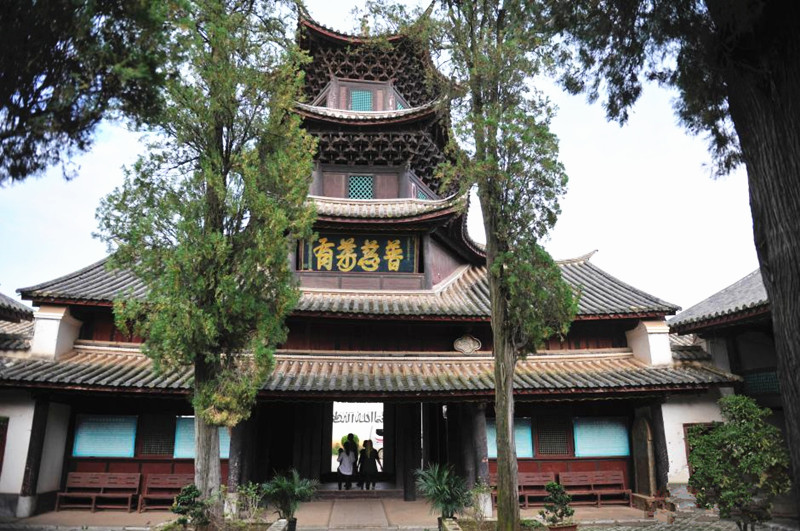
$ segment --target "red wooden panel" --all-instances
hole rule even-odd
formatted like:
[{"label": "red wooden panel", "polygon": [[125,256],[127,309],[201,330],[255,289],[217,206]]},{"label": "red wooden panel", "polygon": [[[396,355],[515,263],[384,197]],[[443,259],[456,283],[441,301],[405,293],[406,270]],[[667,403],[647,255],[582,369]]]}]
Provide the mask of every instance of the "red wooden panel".
[{"label": "red wooden panel", "polygon": [[141,468],[141,472],[144,474],[168,474],[172,473],[173,466],[171,461],[163,461],[159,462],[146,462],[142,463]]},{"label": "red wooden panel", "polygon": [[140,461],[113,461],[108,464],[108,472],[125,473],[136,473],[140,472]]},{"label": "red wooden panel", "polygon": [[228,462],[229,461],[225,460],[221,462],[221,474],[222,482],[225,483],[227,482],[228,472]]},{"label": "red wooden panel", "polygon": [[193,461],[174,461],[172,473],[181,474],[194,474],[194,465]]},{"label": "red wooden panel", "polygon": [[559,473],[567,469],[567,463],[562,461],[556,461],[546,460],[539,463],[540,470],[543,472],[548,472]]},{"label": "red wooden panel", "polygon": [[573,472],[587,472],[596,470],[596,465],[594,461],[590,460],[575,460],[569,462],[566,471]]},{"label": "red wooden panel", "polygon": [[107,462],[103,461],[76,461],[73,470],[79,472],[107,472]]}]

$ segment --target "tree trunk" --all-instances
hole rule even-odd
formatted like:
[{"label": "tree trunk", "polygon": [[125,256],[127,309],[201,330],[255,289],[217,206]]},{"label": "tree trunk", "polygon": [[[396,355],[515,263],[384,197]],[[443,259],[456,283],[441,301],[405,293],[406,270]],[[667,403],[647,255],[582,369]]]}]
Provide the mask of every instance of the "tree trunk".
[{"label": "tree trunk", "polygon": [[[794,485],[800,484],[800,348],[800,159],[800,36],[796,29],[800,20],[800,5],[795,2],[774,2],[765,7],[757,23],[741,33],[738,41],[727,38],[728,56],[720,60],[727,86],[730,111],[741,145],[748,176],[755,242],[763,280],[770,301],[782,402],[785,409],[787,443],[793,466]],[[710,15],[718,26],[728,29],[731,23],[725,0],[707,0]],[[800,488],[797,501],[800,506]]]},{"label": "tree trunk", "polygon": [[[204,498],[209,498],[219,493],[221,481],[219,442],[219,434],[218,427],[205,422],[199,412],[195,410],[195,483]],[[212,374],[212,367],[204,358],[203,354],[198,354],[195,359],[195,387],[209,380]],[[221,516],[222,510],[221,499],[213,505],[210,511]]]},{"label": "tree trunk", "polygon": [[495,228],[496,204],[502,200],[502,195],[496,189],[496,183],[487,183],[484,190],[479,190],[487,242],[487,262],[491,304],[491,320],[493,339],[496,431],[497,461],[497,531],[515,531],[519,526],[518,468],[514,434],[514,408],[513,385],[516,355],[510,342],[507,338],[506,316],[507,312],[506,301],[502,293],[499,275],[503,275],[502,271],[492,272],[492,266],[498,254],[498,244]]}]

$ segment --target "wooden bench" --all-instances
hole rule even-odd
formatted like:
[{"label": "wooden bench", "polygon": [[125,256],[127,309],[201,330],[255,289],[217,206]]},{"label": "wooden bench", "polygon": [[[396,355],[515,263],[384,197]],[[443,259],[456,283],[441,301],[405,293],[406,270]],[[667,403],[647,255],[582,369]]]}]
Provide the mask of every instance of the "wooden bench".
[{"label": "wooden bench", "polygon": [[[127,508],[130,513],[133,509],[133,497],[138,495],[140,485],[141,473],[106,473],[84,472],[70,472],[68,475],[65,490],[57,494],[56,511],[65,508],[87,508],[94,512],[98,509],[114,509]],[[125,506],[118,502],[114,504],[114,500],[126,501]]]},{"label": "wooden bench", "polygon": [[588,500],[574,500],[573,504],[589,503],[594,505],[601,506],[603,496],[623,496],[619,499],[606,500],[610,503],[624,503],[632,506],[631,490],[626,488],[622,471],[567,472],[559,473],[559,482],[571,496],[588,497]]},{"label": "wooden bench", "polygon": [[518,481],[520,497],[523,501],[525,508],[529,507],[530,498],[543,498],[549,495],[545,488],[548,483],[556,481],[555,473],[551,472],[539,472],[535,473],[521,472],[518,475]]},{"label": "wooden bench", "polygon": [[174,499],[180,492],[183,487],[194,482],[194,474],[150,474],[146,476],[143,492],[139,498],[138,511],[141,512],[151,509],[170,509],[173,503]]},{"label": "wooden bench", "polygon": [[[518,472],[518,489],[520,505],[526,508],[529,507],[530,499],[538,497],[546,497],[548,494],[544,487],[549,483],[556,481],[555,473],[549,472],[539,472],[535,473],[525,472]],[[490,485],[492,489],[492,499],[495,506],[497,503],[497,474],[493,472],[490,476]]]}]

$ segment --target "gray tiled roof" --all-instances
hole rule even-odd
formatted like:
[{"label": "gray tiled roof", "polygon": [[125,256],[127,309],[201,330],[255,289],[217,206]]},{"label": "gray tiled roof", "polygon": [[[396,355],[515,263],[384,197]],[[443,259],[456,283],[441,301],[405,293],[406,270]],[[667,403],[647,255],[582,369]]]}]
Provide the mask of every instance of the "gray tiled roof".
[{"label": "gray tiled roof", "polygon": [[760,270],[756,270],[740,280],[679,314],[669,322],[671,328],[680,331],[686,330],[701,326],[706,322],[725,317],[733,317],[738,313],[755,311],[769,308],[769,303],[762,279]]},{"label": "gray tiled roof", "polygon": [[33,312],[31,308],[17,301],[12,298],[0,293],[0,320],[12,321],[17,322],[21,320],[31,320],[33,317]]},{"label": "gray tiled roof", "polygon": [[0,351],[24,351],[30,349],[30,341],[33,337],[34,325],[33,321],[22,321],[17,323],[8,321],[0,321]]},{"label": "gray tiled roof", "polygon": [[[303,352],[281,352],[276,355],[275,369],[262,388],[262,393],[269,395],[336,395],[344,393],[352,397],[364,396],[418,394],[491,394],[493,390],[493,361],[491,357],[457,357],[453,355],[410,354],[405,357],[387,356],[379,354],[350,357],[346,351],[321,355]],[[736,377],[697,363],[683,363],[660,367],[647,366],[635,359],[630,352],[618,350],[575,354],[539,355],[517,362],[514,386],[518,395],[576,393],[595,394],[613,392],[643,392],[655,390],[694,390],[732,383]],[[149,390],[187,392],[192,382],[191,368],[154,373],[150,360],[138,352],[137,347],[113,348],[93,345],[89,342],[78,342],[70,356],[57,362],[31,359],[0,358],[0,385],[16,387],[68,386],[81,389],[144,391]]]},{"label": "gray tiled roof", "polygon": [[[485,266],[464,266],[434,290],[406,291],[355,291],[312,289],[304,289],[296,311],[305,312],[361,315],[434,316],[485,318],[490,316],[489,290]],[[636,289],[608,274],[584,259],[559,262],[564,280],[580,293],[578,316],[622,316],[663,315],[676,312],[678,307]],[[19,290],[27,298],[38,300],[70,300],[108,303],[130,291],[137,297],[145,293],[144,285],[128,271],[106,271],[104,259],[86,268],[54,280]]]},{"label": "gray tiled roof", "polygon": [[692,334],[684,335],[670,334],[669,339],[673,361],[709,361],[712,359],[709,353],[704,350],[703,346],[699,343],[696,335]]},{"label": "gray tiled roof", "polygon": [[363,200],[345,199],[311,196],[316,207],[317,215],[321,218],[345,218],[387,220],[397,220],[427,216],[439,212],[465,208],[466,203],[466,196],[452,196],[448,198],[435,200],[426,200],[403,198],[404,199]]}]

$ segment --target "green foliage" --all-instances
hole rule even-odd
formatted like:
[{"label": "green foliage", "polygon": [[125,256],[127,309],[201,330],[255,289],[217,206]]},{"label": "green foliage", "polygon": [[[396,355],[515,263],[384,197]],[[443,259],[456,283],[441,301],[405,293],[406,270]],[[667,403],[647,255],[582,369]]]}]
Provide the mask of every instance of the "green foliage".
[{"label": "green foliage", "polygon": [[760,408],[753,399],[739,394],[721,398],[719,403],[725,422],[710,426],[695,426],[689,432],[689,463],[693,470],[688,485],[696,491],[697,504],[701,507],[718,506],[721,517],[734,519],[741,530],[771,518],[771,502],[775,495],[786,493],[790,487],[788,472],[789,458],[779,430],[764,420],[772,413],[768,408]]},{"label": "green foliage", "polygon": [[539,521],[534,519],[526,519],[524,518],[520,520],[520,526],[522,530],[529,529],[542,529],[547,527]]},{"label": "green foliage", "polygon": [[433,510],[441,512],[441,518],[453,518],[455,514],[463,511],[471,502],[471,494],[463,478],[456,474],[451,466],[434,463],[427,468],[416,471],[416,486],[421,495],[430,502]]},{"label": "green foliage", "polygon": [[194,484],[184,486],[176,497],[171,509],[172,512],[181,516],[177,519],[177,523],[183,526],[189,525],[198,526],[202,526],[209,523],[208,504],[202,499],[200,490]]},{"label": "green foliage", "polygon": [[130,269],[149,289],[138,297],[132,294],[114,304],[118,325],[145,338],[144,352],[154,360],[156,368],[195,364],[195,412],[209,424],[232,426],[249,416],[258,388],[272,367],[272,352],[286,337],[284,320],[299,298],[287,253],[297,239],[310,236],[314,212],[305,202],[316,141],[300,128],[300,119],[290,112],[294,101],[300,98],[302,82],[301,64],[307,60],[284,35],[285,25],[272,4],[226,0],[199,0],[183,2],[172,20],[170,67],[182,74],[168,79],[164,92],[165,105],[155,120],[159,137],[128,172],[124,185],[105,198],[98,213],[101,235],[113,252],[111,267]]},{"label": "green foliage", "polygon": [[258,519],[262,511],[262,503],[266,495],[264,485],[251,482],[238,486],[237,492],[239,508],[239,514],[242,519],[249,520]]},{"label": "green foliage", "polygon": [[[20,180],[40,172],[50,165],[66,161],[75,150],[87,150],[92,143],[92,135],[99,121],[120,111],[137,121],[150,118],[159,106],[159,91],[164,79],[165,22],[171,3],[154,0],[23,0],[4,3],[0,29],[4,42],[0,55],[0,146],[0,184],[9,180]],[[72,177],[75,171],[64,165],[65,177]]]},{"label": "green foliage", "polygon": [[[563,74],[564,86],[573,93],[585,92],[593,102],[605,91],[604,106],[609,118],[625,122],[631,107],[640,97],[644,80],[652,80],[677,90],[680,96],[674,100],[675,110],[682,123],[694,134],[707,134],[710,150],[715,159],[718,173],[726,174],[742,162],[739,141],[730,117],[728,97],[730,86],[726,76],[733,65],[756,57],[764,51],[771,55],[776,48],[778,35],[765,20],[758,19],[765,14],[762,3],[743,0],[721,2],[711,14],[707,2],[647,2],[620,0],[601,2],[582,0],[567,2],[544,0],[537,25],[560,33],[566,46],[562,64],[568,65]],[[745,55],[736,56],[736,46],[740,40],[746,50]],[[769,32],[761,42],[756,35],[756,27]],[[757,74],[766,77],[772,74],[763,64],[758,66],[765,69]]]},{"label": "green foliage", "polygon": [[548,495],[544,500],[544,509],[539,513],[548,524],[554,526],[571,523],[571,519],[574,514],[574,509],[569,505],[572,500],[571,496],[566,492],[563,486],[555,482],[550,482],[545,487]]},{"label": "green foliage", "polygon": [[263,486],[263,490],[270,504],[274,506],[278,514],[279,518],[288,520],[293,519],[300,502],[310,501],[314,496],[318,487],[318,482],[315,480],[301,478],[297,470],[292,469],[286,474],[281,474],[277,475]]}]

